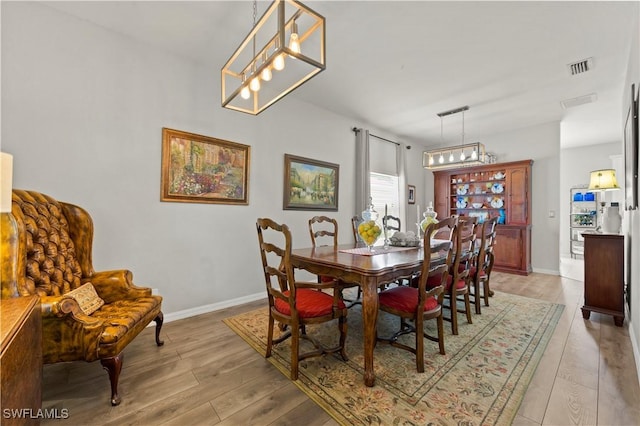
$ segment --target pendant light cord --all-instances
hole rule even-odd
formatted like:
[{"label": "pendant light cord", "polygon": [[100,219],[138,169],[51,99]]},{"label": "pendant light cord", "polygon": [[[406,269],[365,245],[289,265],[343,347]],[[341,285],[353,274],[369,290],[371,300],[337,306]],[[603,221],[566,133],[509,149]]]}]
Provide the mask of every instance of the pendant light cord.
[{"label": "pendant light cord", "polygon": [[[257,10],[257,0],[254,0],[253,3],[253,24],[252,28],[255,28],[256,24]],[[255,58],[256,47],[255,45],[256,43],[255,36],[254,34],[253,41],[253,57]]]}]

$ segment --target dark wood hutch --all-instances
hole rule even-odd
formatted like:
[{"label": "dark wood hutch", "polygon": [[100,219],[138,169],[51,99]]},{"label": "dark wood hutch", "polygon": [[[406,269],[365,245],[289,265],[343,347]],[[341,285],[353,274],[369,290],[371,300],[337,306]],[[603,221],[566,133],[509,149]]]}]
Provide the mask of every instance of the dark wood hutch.
[{"label": "dark wood hutch", "polygon": [[494,270],[504,272],[526,275],[532,272],[531,263],[531,174],[533,159],[513,162],[489,164],[434,171],[434,207],[440,218],[447,217],[451,215],[476,216],[482,221],[495,216],[499,217],[497,228],[496,244],[494,248],[495,257]]}]

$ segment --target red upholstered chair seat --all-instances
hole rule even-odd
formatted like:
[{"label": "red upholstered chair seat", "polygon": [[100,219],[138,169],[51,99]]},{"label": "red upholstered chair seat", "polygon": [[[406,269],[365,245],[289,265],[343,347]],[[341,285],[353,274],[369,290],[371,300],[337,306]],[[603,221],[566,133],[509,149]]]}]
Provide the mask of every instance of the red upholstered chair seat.
[{"label": "red upholstered chair seat", "polygon": [[470,269],[469,274],[470,277],[474,277],[476,274],[477,270],[476,266],[472,266]]},{"label": "red upholstered chair seat", "polygon": [[[418,289],[407,286],[398,286],[379,293],[379,301],[381,305],[397,310],[410,313],[415,312],[418,302]],[[425,300],[424,311],[429,312],[439,307],[436,297],[430,297]]]},{"label": "red upholstered chair seat", "polygon": [[[296,307],[300,318],[309,318],[325,316],[331,313],[333,308],[333,296],[323,292],[315,290],[302,288],[297,290],[296,295]],[[285,315],[290,315],[291,311],[288,303],[281,299],[275,299],[275,307],[277,311]],[[341,299],[338,304],[338,309],[344,309],[345,305]],[[291,293],[287,290],[283,293],[287,296]]]},{"label": "red upholstered chair seat", "polygon": [[334,281],[334,278],[329,276],[320,276],[320,282],[325,283]]}]

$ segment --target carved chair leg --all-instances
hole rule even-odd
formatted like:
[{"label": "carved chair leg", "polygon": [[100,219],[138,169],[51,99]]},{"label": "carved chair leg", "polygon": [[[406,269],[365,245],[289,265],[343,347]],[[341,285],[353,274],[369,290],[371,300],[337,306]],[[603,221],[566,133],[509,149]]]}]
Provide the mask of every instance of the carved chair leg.
[{"label": "carved chair leg", "polygon": [[100,361],[104,369],[107,370],[109,376],[111,387],[111,405],[116,406],[120,404],[121,400],[120,396],[118,394],[117,385],[118,387],[119,376],[122,368],[123,356],[123,352],[114,357],[102,359]]},{"label": "carved chair leg", "polygon": [[154,320],[156,323],[155,338],[157,346],[162,346],[164,343],[164,341],[160,340],[160,333],[163,323],[163,312],[162,314],[161,310]]}]

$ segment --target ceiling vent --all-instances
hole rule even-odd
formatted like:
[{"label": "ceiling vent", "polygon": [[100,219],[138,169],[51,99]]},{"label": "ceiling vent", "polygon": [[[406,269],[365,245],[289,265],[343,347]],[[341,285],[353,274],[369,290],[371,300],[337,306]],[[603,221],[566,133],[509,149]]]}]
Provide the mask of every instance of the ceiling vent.
[{"label": "ceiling vent", "polygon": [[594,93],[582,96],[561,101],[561,104],[564,110],[570,108],[589,103],[594,103],[597,99],[597,95]]},{"label": "ceiling vent", "polygon": [[576,75],[584,73],[592,69],[593,67],[593,58],[589,58],[576,62],[568,64],[567,66],[571,75]]}]

